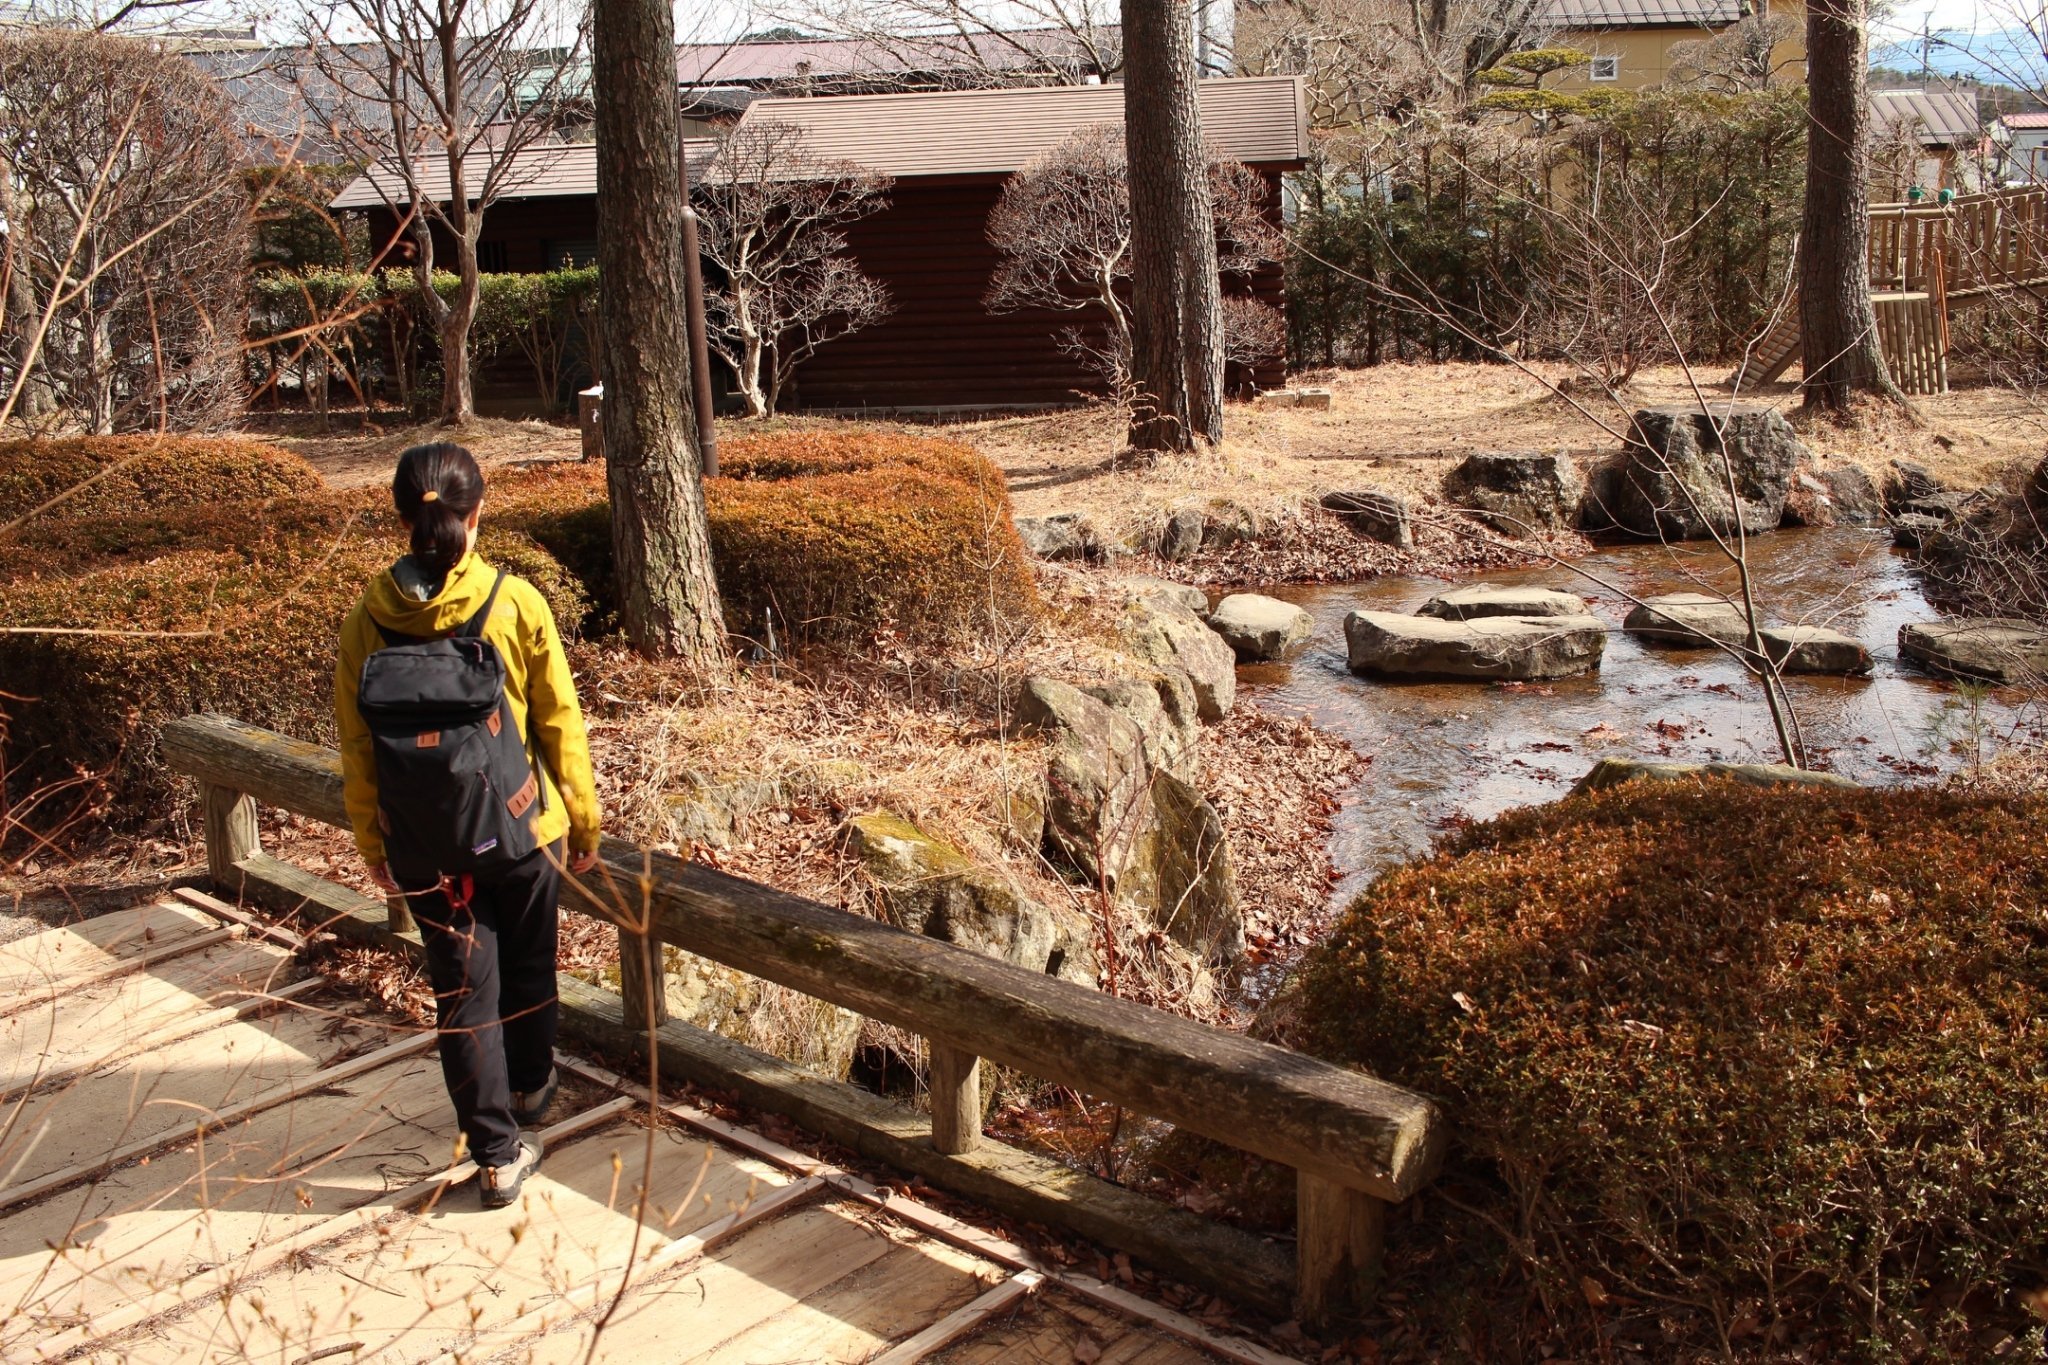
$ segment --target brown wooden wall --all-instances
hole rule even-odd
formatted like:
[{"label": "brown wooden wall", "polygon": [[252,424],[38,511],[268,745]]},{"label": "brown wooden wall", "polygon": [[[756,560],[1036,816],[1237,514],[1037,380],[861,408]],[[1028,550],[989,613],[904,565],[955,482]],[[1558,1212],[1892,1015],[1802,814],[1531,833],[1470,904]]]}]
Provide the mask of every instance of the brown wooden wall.
[{"label": "brown wooden wall", "polygon": [[[988,408],[1071,404],[1082,394],[1101,392],[1100,381],[1061,347],[1061,335],[1087,315],[1046,310],[993,315],[982,302],[999,258],[985,234],[1004,176],[901,181],[892,189],[890,208],[850,227],[848,247],[863,269],[888,285],[896,310],[890,318],[869,330],[829,343],[799,369],[784,406],[815,409]],[[517,273],[554,268],[547,254],[566,241],[595,239],[594,197],[501,202],[489,211],[483,243],[501,243],[506,269]],[[1275,308],[1285,308],[1284,268],[1276,262],[1250,278],[1225,281],[1229,293],[1249,292]],[[1280,388],[1285,382],[1285,358],[1276,358],[1253,373],[1231,373],[1231,387]],[[481,385],[493,393],[516,388],[522,377],[500,360]],[[1280,174],[1267,172],[1269,215],[1280,221]],[[380,246],[392,227],[388,213],[371,214],[373,241]]]},{"label": "brown wooden wall", "polygon": [[[798,370],[792,406],[811,408],[992,407],[1073,403],[1079,394],[1100,392],[1100,381],[1060,346],[1060,335],[1086,315],[1044,310],[994,315],[981,302],[1000,258],[986,236],[987,220],[998,200],[1004,176],[899,182],[892,190],[890,208],[851,227],[848,247],[863,269],[887,284],[897,311],[877,327],[828,344]],[[1249,281],[1250,292],[1272,306],[1284,308],[1284,270],[1275,263]],[[1261,388],[1280,387],[1285,379],[1284,359],[1277,359],[1251,376],[1232,376],[1234,386],[1249,377]],[[1268,174],[1269,211],[1278,222],[1281,180],[1277,171]],[[1245,289],[1247,281],[1230,281],[1231,293]]]}]

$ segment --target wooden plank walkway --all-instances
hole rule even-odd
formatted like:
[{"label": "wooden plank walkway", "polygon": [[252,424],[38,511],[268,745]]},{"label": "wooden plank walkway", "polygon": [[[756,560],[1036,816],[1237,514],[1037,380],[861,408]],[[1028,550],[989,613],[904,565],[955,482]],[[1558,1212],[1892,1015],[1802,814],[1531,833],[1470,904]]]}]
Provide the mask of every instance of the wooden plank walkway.
[{"label": "wooden plank walkway", "polygon": [[53,929],[0,949],[0,1323],[0,1359],[148,1362],[587,1361],[697,1362],[1098,1360],[1152,1364],[1222,1360],[1271,1365],[1281,1358],[1113,1286],[1041,1266],[1026,1250],[751,1131],[649,1096],[631,1081],[569,1056],[545,1163],[513,1210],[480,1210],[442,1087],[431,1037],[299,969],[292,935],[270,931],[201,894]]}]

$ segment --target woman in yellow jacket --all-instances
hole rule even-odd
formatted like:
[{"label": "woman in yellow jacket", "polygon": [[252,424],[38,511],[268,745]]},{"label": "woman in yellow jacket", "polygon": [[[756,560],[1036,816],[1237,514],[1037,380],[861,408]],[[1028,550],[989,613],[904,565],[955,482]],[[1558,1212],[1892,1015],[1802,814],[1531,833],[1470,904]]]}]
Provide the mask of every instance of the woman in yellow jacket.
[{"label": "woman in yellow jacket", "polygon": [[[596,864],[599,816],[583,719],[552,612],[536,589],[487,565],[473,553],[485,486],[473,455],[459,445],[440,443],[409,448],[400,458],[392,487],[398,515],[410,534],[411,552],[373,580],[341,629],[336,673],[336,713],[342,744],[345,801],[359,852],[386,894],[406,894],[421,930],[437,1000],[440,1059],[467,1150],[482,1171],[481,1193],[486,1208],[508,1206],[542,1156],[538,1139],[520,1129],[538,1125],[555,1093],[557,906],[562,868],[581,874]],[[526,805],[535,852],[490,873],[400,888],[387,861],[372,734],[357,704],[364,662],[394,636],[427,641],[460,631],[488,602],[491,613],[477,626],[504,662],[504,701],[537,762],[540,798]]]}]

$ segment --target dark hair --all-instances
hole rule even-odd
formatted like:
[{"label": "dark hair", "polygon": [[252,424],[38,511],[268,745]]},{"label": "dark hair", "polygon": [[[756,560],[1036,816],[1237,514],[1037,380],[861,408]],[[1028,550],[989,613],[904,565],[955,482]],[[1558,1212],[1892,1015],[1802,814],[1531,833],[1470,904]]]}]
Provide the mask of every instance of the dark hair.
[{"label": "dark hair", "polygon": [[411,447],[401,454],[391,488],[399,516],[411,526],[411,554],[424,567],[444,576],[453,570],[467,549],[467,523],[482,501],[485,481],[473,455],[460,444],[440,442]]}]

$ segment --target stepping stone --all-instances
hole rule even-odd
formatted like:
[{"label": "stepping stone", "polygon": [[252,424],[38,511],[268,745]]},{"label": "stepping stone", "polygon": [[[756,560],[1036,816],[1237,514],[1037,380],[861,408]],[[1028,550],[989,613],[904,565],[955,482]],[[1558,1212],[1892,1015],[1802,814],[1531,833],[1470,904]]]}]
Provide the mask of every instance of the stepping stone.
[{"label": "stepping stone", "polygon": [[1591,615],[1540,618],[1492,617],[1462,622],[1370,611],[1353,611],[1344,622],[1351,670],[1408,679],[1484,680],[1529,680],[1569,676],[1597,668],[1604,650],[1606,625]]},{"label": "stepping stone", "polygon": [[1551,589],[1528,587],[1504,587],[1483,583],[1456,588],[1431,598],[1418,609],[1416,615],[1458,621],[1495,617],[1523,617],[1530,618],[1580,616],[1589,614],[1584,598],[1570,593]]},{"label": "stepping stone", "polygon": [[2048,676],[2048,630],[2024,620],[1989,618],[1976,620],[1909,623],[1899,630],[1900,655],[1935,673],[2002,683],[2037,681]]},{"label": "stepping stone", "polygon": [[1313,632],[1313,618],[1306,610],[1287,602],[1256,594],[1236,594],[1225,597],[1208,617],[1208,625],[1230,645],[1240,662],[1281,659],[1305,642]]},{"label": "stepping stone", "polygon": [[1748,641],[1748,628],[1741,609],[1725,599],[1701,593],[1685,592],[1644,598],[1625,618],[1623,629],[1648,643],[1681,648],[1702,648],[1722,644],[1743,647]]},{"label": "stepping stone", "polygon": [[1784,673],[1863,674],[1870,672],[1873,662],[1869,651],[1856,639],[1832,630],[1813,626],[1766,627],[1760,634],[1766,651]]}]

